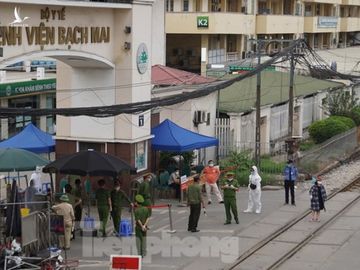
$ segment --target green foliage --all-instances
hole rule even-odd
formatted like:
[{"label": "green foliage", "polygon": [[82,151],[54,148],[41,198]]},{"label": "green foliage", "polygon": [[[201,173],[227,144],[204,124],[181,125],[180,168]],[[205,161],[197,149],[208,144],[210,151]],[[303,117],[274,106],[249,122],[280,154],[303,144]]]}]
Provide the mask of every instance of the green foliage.
[{"label": "green foliage", "polygon": [[235,167],[234,172],[238,171],[249,170],[252,164],[252,160],[250,157],[250,151],[245,151],[241,152],[231,151],[229,157],[221,161],[220,162],[220,166],[224,168],[233,167]]},{"label": "green foliage", "polygon": [[350,129],[356,126],[356,125],[353,119],[349,118],[350,117],[340,116],[332,116],[331,119],[334,119],[342,122]]},{"label": "green foliage", "polygon": [[332,116],[337,115],[342,115],[346,116],[350,114],[352,110],[358,106],[358,99],[355,95],[355,91],[350,91],[352,92],[346,91],[341,90],[339,91],[333,92],[328,94],[323,105],[324,109],[326,110],[328,114]]},{"label": "green foliage", "polygon": [[[235,177],[241,186],[247,186],[248,184],[250,172],[250,167],[256,163],[251,159],[249,150],[242,152],[231,152],[229,157],[221,161],[220,160],[220,165],[223,169],[233,167],[233,171],[236,173]],[[267,184],[271,184],[272,180],[273,182],[276,174],[281,174],[286,163],[277,163],[271,160],[270,156],[262,156],[260,162],[260,173],[262,180],[263,185]]]},{"label": "green foliage", "polygon": [[[321,143],[334,136],[338,134],[346,131],[350,129],[351,129],[350,121],[344,118],[346,118],[347,117],[332,116],[324,120],[317,121],[310,125],[309,129],[309,133],[311,137],[314,141],[316,143]],[[352,122],[353,126],[356,124],[350,119]]]},{"label": "green foliage", "polygon": [[263,173],[277,174],[281,174],[285,166],[285,162],[277,163],[270,159],[272,158],[268,157],[262,157],[260,161],[260,171]]},{"label": "green foliage", "polygon": [[307,140],[301,141],[300,144],[300,151],[306,151],[310,149],[315,146],[315,142],[311,139],[309,139]]},{"label": "green foliage", "polygon": [[350,113],[348,117],[352,118],[357,126],[360,126],[360,106],[358,106],[354,108]]}]

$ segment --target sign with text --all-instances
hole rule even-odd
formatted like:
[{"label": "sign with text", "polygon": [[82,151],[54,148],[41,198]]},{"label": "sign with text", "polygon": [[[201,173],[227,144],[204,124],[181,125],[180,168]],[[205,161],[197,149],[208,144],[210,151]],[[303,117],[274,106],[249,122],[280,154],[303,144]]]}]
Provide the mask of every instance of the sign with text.
[{"label": "sign with text", "polygon": [[112,270],[141,270],[141,256],[131,255],[111,255],[110,258],[111,267],[109,268]]},{"label": "sign with text", "polygon": [[186,175],[184,175],[180,177],[181,189],[182,190],[186,190],[188,188],[189,180]]},{"label": "sign with text", "polygon": [[321,16],[319,17],[318,18],[318,27],[321,28],[335,28],[337,27],[338,19],[337,17],[329,17]]},{"label": "sign with text", "polygon": [[[42,46],[51,45],[81,44],[108,43],[110,42],[110,26],[104,26],[73,25],[65,26],[66,16],[66,11],[65,7],[56,9],[47,7],[40,10],[40,24],[32,25],[35,18],[26,16],[26,11],[23,15],[23,18],[19,16],[20,7],[15,7],[15,20],[8,25],[4,25],[0,26],[0,46],[29,45],[38,45]],[[52,25],[52,21],[61,21],[62,23],[56,26]],[[26,19],[26,25],[24,22]]]},{"label": "sign with text", "polygon": [[56,90],[56,81],[55,77],[50,79],[38,80],[25,81],[21,82],[8,83],[0,84],[0,97],[6,97],[15,96],[34,93],[50,91]]},{"label": "sign with text", "polygon": [[208,28],[209,26],[209,17],[207,16],[197,16],[197,27],[200,28]]}]

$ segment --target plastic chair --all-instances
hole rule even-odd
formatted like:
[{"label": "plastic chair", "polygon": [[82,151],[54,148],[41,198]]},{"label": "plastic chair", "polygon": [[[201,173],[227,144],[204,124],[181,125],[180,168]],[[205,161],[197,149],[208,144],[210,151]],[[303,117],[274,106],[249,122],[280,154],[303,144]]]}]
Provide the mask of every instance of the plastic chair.
[{"label": "plastic chair", "polygon": [[120,236],[131,236],[132,234],[132,229],[130,220],[126,219],[122,219],[120,222],[119,229],[120,227],[120,233],[119,231]]}]

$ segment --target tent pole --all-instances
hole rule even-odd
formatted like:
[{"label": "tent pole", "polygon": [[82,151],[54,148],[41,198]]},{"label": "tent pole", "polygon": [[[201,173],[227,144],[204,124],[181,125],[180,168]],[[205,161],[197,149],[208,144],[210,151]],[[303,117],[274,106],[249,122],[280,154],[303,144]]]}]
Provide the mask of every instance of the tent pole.
[{"label": "tent pole", "polygon": [[27,189],[29,187],[28,178],[27,180],[27,175],[24,175],[26,181],[26,185]]},{"label": "tent pole", "polygon": [[50,174],[50,178],[51,190],[51,194],[53,195],[55,193],[53,180],[53,176],[51,172],[48,174]]}]

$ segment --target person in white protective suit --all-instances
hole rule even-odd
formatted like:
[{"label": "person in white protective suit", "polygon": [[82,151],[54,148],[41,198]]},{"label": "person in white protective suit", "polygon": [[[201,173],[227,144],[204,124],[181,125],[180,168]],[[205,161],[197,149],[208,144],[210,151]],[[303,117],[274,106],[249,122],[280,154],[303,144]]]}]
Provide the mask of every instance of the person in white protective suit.
[{"label": "person in white protective suit", "polygon": [[261,178],[259,174],[258,175],[258,170],[256,166],[252,166],[251,170],[251,174],[249,176],[249,183],[248,187],[249,193],[248,205],[247,209],[243,212],[247,213],[254,212],[258,214],[261,213]]}]

